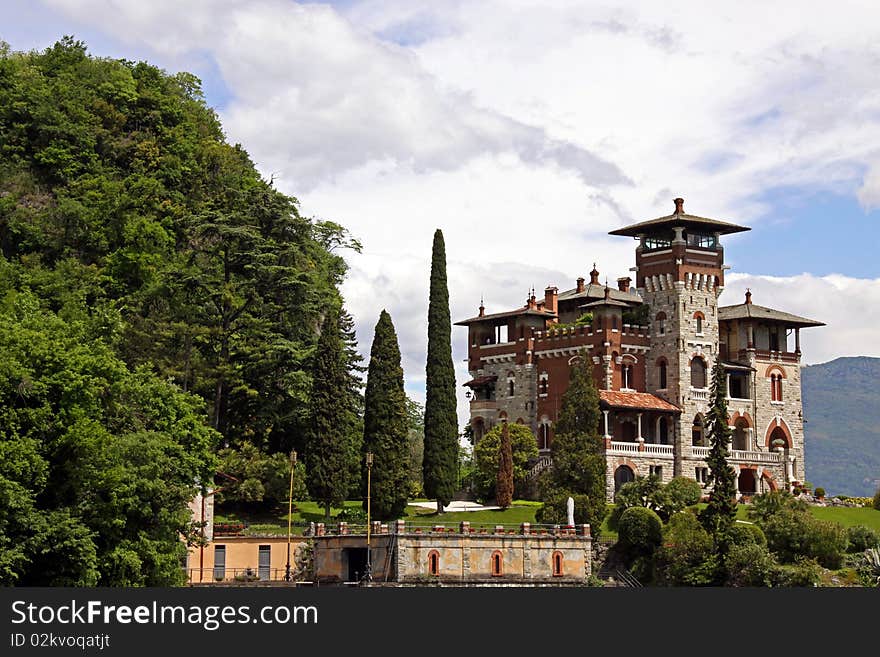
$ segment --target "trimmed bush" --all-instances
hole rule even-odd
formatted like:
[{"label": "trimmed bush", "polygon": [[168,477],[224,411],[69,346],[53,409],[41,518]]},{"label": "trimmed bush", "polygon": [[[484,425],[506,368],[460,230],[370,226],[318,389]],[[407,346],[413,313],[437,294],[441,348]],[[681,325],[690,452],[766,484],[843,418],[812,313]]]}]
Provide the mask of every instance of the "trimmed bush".
[{"label": "trimmed bush", "polygon": [[815,519],[809,512],[793,510],[789,508],[777,512],[762,523],[769,547],[782,562],[790,563],[804,557],[815,559],[826,568],[837,569],[841,566],[848,542],[847,534],[842,526],[834,522]]},{"label": "trimmed bush", "polygon": [[826,494],[825,488],[821,487],[817,487],[815,490],[815,497],[820,498],[824,498]]},{"label": "trimmed bush", "polygon": [[737,546],[756,545],[763,547],[767,547],[767,539],[761,528],[753,524],[735,523],[731,529],[730,536],[732,544]]},{"label": "trimmed bush", "polygon": [[623,512],[618,523],[618,536],[621,547],[632,556],[644,556],[651,555],[661,543],[662,533],[662,524],[658,515],[653,511],[644,507],[630,507]]},{"label": "trimmed bush", "polygon": [[873,498],[873,508],[876,510],[880,511],[880,489],[878,489]]},{"label": "trimmed bush", "polygon": [[880,547],[880,534],[872,529],[863,525],[858,525],[847,528],[847,537],[849,542],[848,553],[860,553],[871,548],[875,548]]},{"label": "trimmed bush", "polygon": [[669,509],[669,516],[688,507],[696,504],[700,501],[702,494],[702,489],[700,485],[696,480],[687,477],[679,476],[673,478],[665,487],[670,507],[675,507]]}]

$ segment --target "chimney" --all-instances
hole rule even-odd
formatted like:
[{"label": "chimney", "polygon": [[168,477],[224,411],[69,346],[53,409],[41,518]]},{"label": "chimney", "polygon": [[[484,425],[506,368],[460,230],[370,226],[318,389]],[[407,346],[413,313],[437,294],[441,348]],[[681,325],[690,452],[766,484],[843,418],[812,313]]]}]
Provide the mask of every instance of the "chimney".
[{"label": "chimney", "polygon": [[593,268],[590,273],[590,285],[599,285],[599,272],[596,267],[596,263],[594,263]]},{"label": "chimney", "polygon": [[622,277],[617,279],[618,290],[624,292],[628,292],[632,278],[628,277]]},{"label": "chimney", "polygon": [[557,313],[558,309],[558,288],[549,285],[545,290],[544,310],[553,313]]},{"label": "chimney", "polygon": [[577,283],[576,287],[576,291],[577,293],[581,293],[585,291],[585,279],[582,277],[578,277],[576,283]]},{"label": "chimney", "polygon": [[679,197],[674,199],[675,207],[675,214],[677,215],[684,214],[683,204],[685,199]]},{"label": "chimney", "polygon": [[752,303],[751,299],[752,295],[749,289],[748,288],[745,294],[745,302],[746,304],[750,304]]}]

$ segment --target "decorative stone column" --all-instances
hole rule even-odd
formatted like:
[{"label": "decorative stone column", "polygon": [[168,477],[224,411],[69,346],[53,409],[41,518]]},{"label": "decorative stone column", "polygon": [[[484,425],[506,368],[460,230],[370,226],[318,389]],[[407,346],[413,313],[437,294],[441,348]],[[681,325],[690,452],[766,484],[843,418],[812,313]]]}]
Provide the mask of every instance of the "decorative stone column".
[{"label": "decorative stone column", "polygon": [[637,415],[637,440],[642,443],[645,441],[642,435],[642,417],[643,413],[639,412]]},{"label": "decorative stone column", "polygon": [[611,436],[609,432],[609,410],[603,410],[602,412],[604,416],[604,436],[603,436],[606,440],[610,440]]}]

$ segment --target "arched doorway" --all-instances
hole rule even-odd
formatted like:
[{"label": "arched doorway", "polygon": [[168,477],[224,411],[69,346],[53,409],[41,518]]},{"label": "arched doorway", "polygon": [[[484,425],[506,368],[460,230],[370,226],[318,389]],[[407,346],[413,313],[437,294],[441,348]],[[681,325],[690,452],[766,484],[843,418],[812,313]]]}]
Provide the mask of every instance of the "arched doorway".
[{"label": "arched doorway", "polygon": [[632,469],[626,465],[620,465],[615,471],[614,477],[615,483],[615,492],[617,492],[623,484],[634,481],[635,475]]},{"label": "arched doorway", "polygon": [[737,450],[748,450],[748,423],[743,417],[736,420],[734,427],[732,443],[732,449]]},{"label": "arched doorway", "polygon": [[751,469],[741,469],[738,479],[738,489],[741,494],[746,495],[754,495],[756,492],[756,484],[755,471]]}]

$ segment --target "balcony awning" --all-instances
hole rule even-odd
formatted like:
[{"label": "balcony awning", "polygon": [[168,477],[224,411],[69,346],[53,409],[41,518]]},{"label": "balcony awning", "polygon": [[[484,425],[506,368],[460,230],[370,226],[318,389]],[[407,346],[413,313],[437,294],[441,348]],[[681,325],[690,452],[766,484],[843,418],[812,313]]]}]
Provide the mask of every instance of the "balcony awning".
[{"label": "balcony awning", "polygon": [[463,384],[463,387],[469,387],[473,389],[479,387],[488,386],[486,385],[492,384],[498,379],[497,375],[486,375],[477,377]]},{"label": "balcony awning", "polygon": [[599,390],[600,407],[606,409],[622,409],[648,411],[655,411],[675,413],[680,413],[682,409],[650,393]]}]

